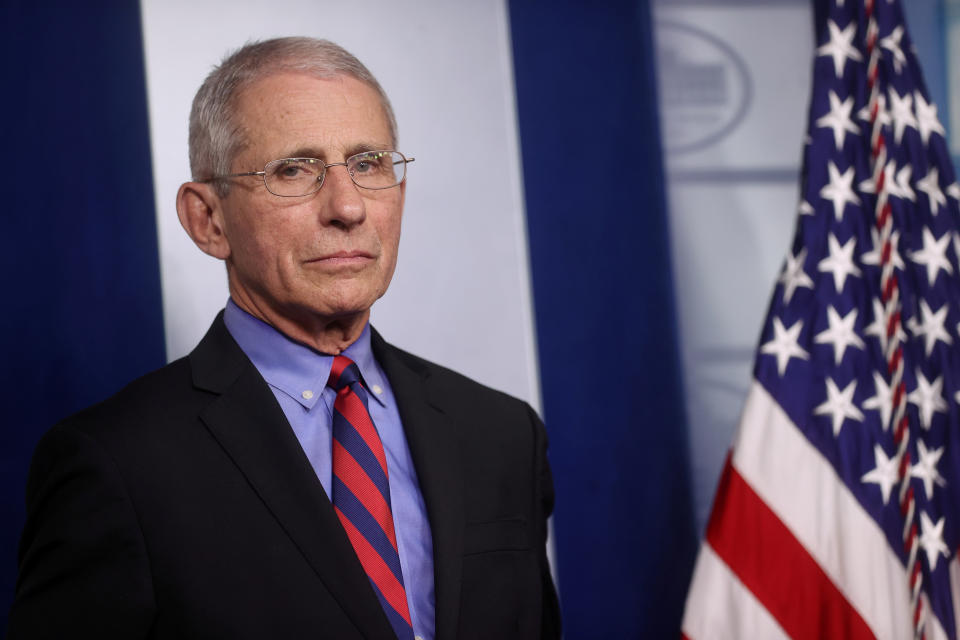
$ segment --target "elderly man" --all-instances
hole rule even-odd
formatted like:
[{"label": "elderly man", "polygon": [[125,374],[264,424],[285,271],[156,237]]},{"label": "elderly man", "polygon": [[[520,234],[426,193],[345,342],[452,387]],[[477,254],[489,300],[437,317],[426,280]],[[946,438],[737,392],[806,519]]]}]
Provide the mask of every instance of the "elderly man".
[{"label": "elderly man", "polygon": [[231,300],[190,356],[136,381],[112,398],[55,426],[37,448],[28,483],[28,518],[22,540],[16,600],[10,615],[9,638],[530,638],[559,636],[559,612],[545,554],[546,523],[553,501],[543,425],[527,405],[385,343],[368,322],[371,305],[387,290],[396,264],[408,158],[397,150],[393,110],[377,81],[355,57],[328,41],[287,38],[246,45],[211,72],[195,98],[190,121],[190,156],[194,181],[182,185],[176,198],[180,221],[199,249],[226,262]]}]

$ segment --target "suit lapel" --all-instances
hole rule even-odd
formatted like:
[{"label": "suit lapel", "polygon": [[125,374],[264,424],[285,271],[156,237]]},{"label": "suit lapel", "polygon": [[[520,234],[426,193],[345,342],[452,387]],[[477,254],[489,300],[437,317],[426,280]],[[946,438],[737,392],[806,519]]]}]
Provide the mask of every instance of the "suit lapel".
[{"label": "suit lapel", "polygon": [[201,413],[200,417],[313,568],[356,627],[368,638],[394,638],[392,629],[355,554],[330,502],[268,386],[230,336],[223,323],[221,314],[190,357],[196,387],[219,394]]},{"label": "suit lapel", "polygon": [[372,344],[375,357],[387,376],[394,393],[430,521],[433,542],[436,612],[436,639],[455,639],[458,621],[462,564],[464,508],[463,503],[463,480],[459,464],[460,454],[455,425],[442,409],[444,399],[433,392],[429,371],[420,362],[388,344],[373,329]]}]

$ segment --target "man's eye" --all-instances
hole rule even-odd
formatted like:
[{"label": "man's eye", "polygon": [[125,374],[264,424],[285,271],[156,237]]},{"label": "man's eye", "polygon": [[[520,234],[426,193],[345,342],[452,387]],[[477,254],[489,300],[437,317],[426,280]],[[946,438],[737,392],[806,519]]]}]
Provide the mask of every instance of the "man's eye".
[{"label": "man's eye", "polygon": [[375,153],[369,153],[351,158],[350,163],[352,171],[355,175],[370,174],[381,172],[385,169],[384,164],[388,158],[385,154]]},{"label": "man's eye", "polygon": [[315,177],[318,171],[317,167],[303,161],[296,162],[292,161],[279,163],[273,170],[272,175],[275,179],[284,180],[292,180]]}]

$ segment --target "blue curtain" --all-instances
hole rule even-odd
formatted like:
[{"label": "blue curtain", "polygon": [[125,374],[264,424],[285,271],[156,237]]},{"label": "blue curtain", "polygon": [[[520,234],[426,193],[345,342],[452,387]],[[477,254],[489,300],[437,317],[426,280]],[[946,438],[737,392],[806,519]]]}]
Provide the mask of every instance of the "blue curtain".
[{"label": "blue curtain", "polygon": [[0,148],[4,149],[5,167],[0,174],[0,193],[3,199],[0,262],[3,298],[0,319],[0,402],[3,408],[0,455],[0,630],[5,629],[16,573],[16,547],[24,519],[24,488],[28,463],[37,440],[56,420],[106,397],[137,376],[165,363],[160,286],[139,6],[135,0],[104,0],[96,3],[7,1],[0,8],[0,50],[5,70],[4,97],[0,104]]},{"label": "blue curtain", "polygon": [[647,2],[534,2],[515,0],[509,6],[512,34],[533,287],[545,419],[551,440],[550,457],[558,496],[554,522],[561,599],[566,638],[677,638],[683,603],[697,546],[692,513],[686,437],[660,142],[651,19]]}]

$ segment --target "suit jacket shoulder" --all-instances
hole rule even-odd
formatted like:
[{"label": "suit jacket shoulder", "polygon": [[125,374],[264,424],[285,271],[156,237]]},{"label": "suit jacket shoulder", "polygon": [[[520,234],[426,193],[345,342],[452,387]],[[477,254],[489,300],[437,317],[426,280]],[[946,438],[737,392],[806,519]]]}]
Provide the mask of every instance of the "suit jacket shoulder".
[{"label": "suit jacket shoulder", "polygon": [[534,411],[527,403],[511,395],[480,383],[456,371],[418,356],[387,343],[375,329],[371,331],[374,354],[390,376],[404,375],[401,371],[405,369],[418,375],[428,387],[429,395],[428,400],[448,411],[476,411],[499,416],[508,424],[515,426],[526,421]]}]

